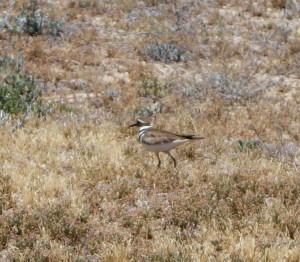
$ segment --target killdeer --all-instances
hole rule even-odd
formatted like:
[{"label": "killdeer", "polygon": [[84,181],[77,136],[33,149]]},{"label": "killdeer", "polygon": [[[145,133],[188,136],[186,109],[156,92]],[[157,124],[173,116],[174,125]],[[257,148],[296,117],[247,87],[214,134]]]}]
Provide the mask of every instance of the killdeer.
[{"label": "killdeer", "polygon": [[193,135],[180,135],[176,134],[166,131],[162,130],[154,129],[150,124],[138,119],[135,123],[128,127],[132,127],[136,126],[139,127],[139,134],[138,139],[141,144],[147,149],[156,153],[158,160],[158,168],[160,167],[161,161],[159,156],[159,152],[167,153],[172,159],[176,168],[176,159],[169,151],[191,140],[204,139],[204,137],[200,137]]}]

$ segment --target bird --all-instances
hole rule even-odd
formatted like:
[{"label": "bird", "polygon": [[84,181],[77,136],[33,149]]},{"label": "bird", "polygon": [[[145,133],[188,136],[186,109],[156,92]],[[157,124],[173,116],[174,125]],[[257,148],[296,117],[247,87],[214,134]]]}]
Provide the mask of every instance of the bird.
[{"label": "bird", "polygon": [[139,119],[137,119],[135,123],[130,125],[129,127],[139,127],[139,131],[138,138],[139,141],[146,149],[155,153],[158,159],[158,169],[161,165],[161,160],[158,153],[162,152],[165,153],[171,157],[174,163],[175,168],[177,164],[175,157],[171,154],[171,150],[180,146],[191,140],[197,140],[204,139],[204,137],[200,137],[195,135],[191,135],[177,134],[167,131],[156,129],[152,127],[150,123],[147,123]]}]

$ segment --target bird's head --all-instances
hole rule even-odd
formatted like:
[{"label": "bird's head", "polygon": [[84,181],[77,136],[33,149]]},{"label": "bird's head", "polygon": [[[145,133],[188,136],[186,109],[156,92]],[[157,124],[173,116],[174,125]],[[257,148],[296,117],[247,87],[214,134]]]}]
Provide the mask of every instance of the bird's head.
[{"label": "bird's head", "polygon": [[133,124],[128,127],[135,127],[135,126],[139,127],[146,126],[150,126],[150,124],[143,121],[139,119],[137,119],[136,123]]}]

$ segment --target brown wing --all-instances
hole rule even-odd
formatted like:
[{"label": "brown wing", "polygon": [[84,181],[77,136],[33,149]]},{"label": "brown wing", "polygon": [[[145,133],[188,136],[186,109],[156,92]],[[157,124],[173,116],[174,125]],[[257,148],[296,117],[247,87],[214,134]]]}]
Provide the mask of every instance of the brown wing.
[{"label": "brown wing", "polygon": [[170,143],[176,140],[184,140],[189,138],[179,135],[178,135],[161,130],[151,129],[144,133],[142,139],[143,143],[151,145],[154,144],[161,144]]}]

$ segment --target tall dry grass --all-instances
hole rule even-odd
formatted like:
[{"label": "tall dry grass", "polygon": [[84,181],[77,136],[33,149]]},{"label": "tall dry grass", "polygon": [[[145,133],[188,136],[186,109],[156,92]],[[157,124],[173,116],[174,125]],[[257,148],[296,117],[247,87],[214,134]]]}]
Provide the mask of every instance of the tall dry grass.
[{"label": "tall dry grass", "polygon": [[[42,94],[45,101],[66,104],[73,111],[55,110],[44,119],[31,115],[23,127],[11,133],[9,122],[1,126],[0,172],[0,261],[296,261],[300,261],[299,178],[299,136],[300,126],[299,107],[300,89],[299,74],[298,23],[299,11],[292,0],[284,10],[280,1],[266,2],[267,6],[247,1],[242,5],[233,1],[204,2],[198,3],[175,1],[115,1],[111,3],[95,1],[64,1],[62,5],[50,0],[42,6],[46,12],[51,12],[53,6],[59,8],[59,13],[70,12],[62,37],[16,35],[0,30],[0,41],[9,53],[25,52],[25,74],[34,75],[46,84]],[[178,148],[174,153],[179,163],[176,170],[168,157],[162,154],[162,169],[157,169],[156,155],[146,151],[137,143],[137,130],[127,128],[137,118],[145,118],[157,127],[175,132],[204,135],[207,139]],[[187,61],[167,63],[152,60],[145,51],[149,44],[162,42],[182,47],[192,55]],[[151,84],[156,77],[161,84],[169,83],[164,91],[155,86],[146,94],[139,88],[144,78]]]}]

